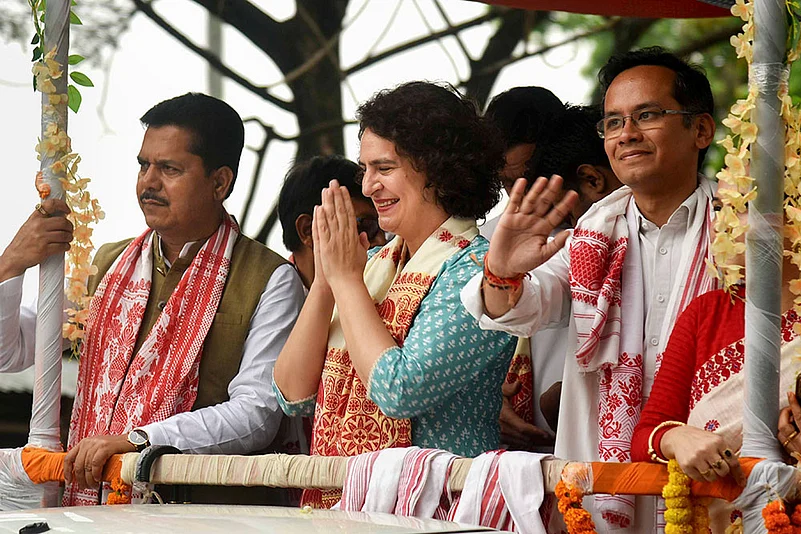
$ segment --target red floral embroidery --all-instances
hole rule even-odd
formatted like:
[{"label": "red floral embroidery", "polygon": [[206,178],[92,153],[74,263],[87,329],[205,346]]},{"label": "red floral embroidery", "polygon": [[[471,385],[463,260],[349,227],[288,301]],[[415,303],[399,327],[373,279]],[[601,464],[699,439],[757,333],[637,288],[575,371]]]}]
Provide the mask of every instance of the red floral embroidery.
[{"label": "red floral embroidery", "polygon": [[599,296],[603,296],[612,305],[620,305],[622,269],[627,245],[627,238],[621,238],[611,244],[607,235],[582,228],[577,228],[574,233],[570,248],[570,282],[572,298],[596,306]]},{"label": "red floral embroidery", "polygon": [[452,233],[450,231],[443,229],[440,234],[439,233],[438,239],[443,242],[447,242],[453,239],[454,237]]},{"label": "red floral embroidery", "polygon": [[718,421],[714,419],[707,421],[708,422],[704,425],[704,429],[710,432],[713,432],[717,430],[720,426],[720,425],[719,421]]}]

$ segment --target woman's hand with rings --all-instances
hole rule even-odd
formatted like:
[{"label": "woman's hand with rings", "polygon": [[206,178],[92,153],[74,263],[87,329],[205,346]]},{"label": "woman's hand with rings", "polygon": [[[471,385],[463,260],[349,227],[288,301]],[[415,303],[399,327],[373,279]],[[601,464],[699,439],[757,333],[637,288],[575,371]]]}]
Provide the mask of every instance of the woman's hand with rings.
[{"label": "woman's hand with rings", "polygon": [[794,457],[801,453],[801,437],[797,426],[796,421],[801,421],[801,407],[794,393],[788,392],[787,394],[789,406],[782,409],[779,415],[778,430],[777,436],[783,447],[787,453]]},{"label": "woman's hand with rings", "polygon": [[661,453],[668,459],[675,458],[684,472],[694,480],[711,482],[730,474],[738,485],[745,486],[746,477],[739,463],[738,455],[728,445],[722,436],[696,427],[687,425],[672,428],[663,434],[660,444]]}]

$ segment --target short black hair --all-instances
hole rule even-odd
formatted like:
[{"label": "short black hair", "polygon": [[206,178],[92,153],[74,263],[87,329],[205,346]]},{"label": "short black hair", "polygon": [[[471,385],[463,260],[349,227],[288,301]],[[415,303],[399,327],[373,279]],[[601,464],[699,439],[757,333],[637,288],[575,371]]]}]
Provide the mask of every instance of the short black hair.
[{"label": "short black hair", "polygon": [[150,109],[139,120],[146,127],[176,126],[190,131],[193,139],[189,151],[202,159],[207,174],[221,167],[227,166],[233,171],[233,179],[226,197],[231,195],[237,175],[239,163],[244,143],[244,127],[241,117],[231,106],[219,99],[200,93],[189,93],[160,102]]},{"label": "short black hair", "polygon": [[427,186],[432,189],[437,203],[451,216],[480,220],[500,199],[501,184],[499,174],[504,164],[503,146],[496,128],[487,120],[480,116],[474,103],[461,95],[449,84],[440,85],[428,82],[416,81],[379,92],[357,109],[356,117],[360,122],[359,139],[368,128],[378,136],[391,141],[400,156],[409,158],[415,169],[426,176]]},{"label": "short black hair", "polygon": [[295,252],[303,246],[295,226],[295,221],[302,214],[312,215],[315,206],[321,204],[321,193],[331,180],[337,179],[340,185],[346,187],[353,198],[364,198],[356,179],[362,170],[357,164],[339,155],[317,156],[302,162],[296,162],[285,177],[278,201],[278,215],[281,223],[283,243],[289,251]]},{"label": "short black hair", "polygon": [[530,86],[512,88],[496,96],[490,101],[485,114],[498,128],[502,135],[506,150],[520,144],[539,143],[553,130],[553,126],[560,116],[564,109],[562,101],[549,90],[542,87]]},{"label": "short black hair", "polygon": [[[630,51],[612,56],[599,72],[598,77],[605,99],[606,93],[610,85],[619,74],[634,67],[647,65],[664,67],[674,71],[673,97],[685,110],[697,113],[708,113],[714,117],[714,99],[710,84],[703,68],[698,65],[689,63],[659,46],[645,48]],[[699,152],[698,168],[701,169],[708,147]],[[684,125],[690,127],[692,116],[684,116]]]},{"label": "short black hair", "polygon": [[526,179],[532,184],[537,177],[558,174],[564,179],[564,187],[578,191],[580,185],[577,173],[578,166],[586,164],[611,168],[604,146],[603,140],[599,138],[596,129],[596,124],[603,114],[598,106],[566,106],[560,122],[560,126],[547,141],[539,146],[525,174]]}]

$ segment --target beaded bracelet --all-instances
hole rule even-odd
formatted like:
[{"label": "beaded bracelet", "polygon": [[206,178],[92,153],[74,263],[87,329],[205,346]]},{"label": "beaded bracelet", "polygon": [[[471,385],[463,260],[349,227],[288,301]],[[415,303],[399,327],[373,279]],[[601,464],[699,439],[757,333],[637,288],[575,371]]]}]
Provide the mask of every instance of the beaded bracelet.
[{"label": "beaded bracelet", "polygon": [[669,420],[661,423],[654,428],[649,437],[648,442],[648,453],[652,461],[664,464],[668,464],[668,460],[658,455],[654,447],[653,442],[656,433],[663,428],[670,426],[686,426],[686,423],[678,421],[673,421]]}]

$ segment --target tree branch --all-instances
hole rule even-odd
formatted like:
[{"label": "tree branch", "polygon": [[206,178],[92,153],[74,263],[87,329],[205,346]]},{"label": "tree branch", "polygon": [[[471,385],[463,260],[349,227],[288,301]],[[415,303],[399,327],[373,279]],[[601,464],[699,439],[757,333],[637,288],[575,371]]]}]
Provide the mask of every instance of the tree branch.
[{"label": "tree branch", "polygon": [[742,29],[741,25],[736,24],[730,27],[724,27],[703,37],[703,38],[690,43],[681,48],[674,50],[675,55],[684,58],[694,52],[701,51],[722,41],[728,41],[728,38],[739,33]]},{"label": "tree branch", "polygon": [[150,3],[143,0],[132,0],[137,8],[159,26],[189,49],[203,58],[212,66],[223,74],[248,90],[289,113],[295,111],[294,103],[285,101],[269,93],[266,88],[257,86],[225,65],[218,56],[206,49],[195,44],[154,11]]},{"label": "tree branch", "polygon": [[344,74],[348,76],[357,72],[393,55],[442,38],[448,36],[453,35],[465,29],[479,25],[489,21],[497,19],[500,16],[496,10],[492,10],[491,12],[441,31],[432,33],[424,37],[407,42],[375,55],[371,56],[356,64],[343,70]]},{"label": "tree branch", "polygon": [[495,73],[507,66],[521,60],[540,55],[559,47],[606,31],[613,30],[618,23],[620,19],[616,19],[606,24],[585,32],[580,33],[556,43],[544,46],[532,52],[528,52],[520,55],[502,60],[488,66],[476,74],[480,76]]}]

